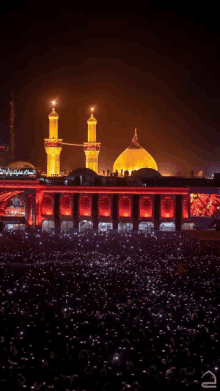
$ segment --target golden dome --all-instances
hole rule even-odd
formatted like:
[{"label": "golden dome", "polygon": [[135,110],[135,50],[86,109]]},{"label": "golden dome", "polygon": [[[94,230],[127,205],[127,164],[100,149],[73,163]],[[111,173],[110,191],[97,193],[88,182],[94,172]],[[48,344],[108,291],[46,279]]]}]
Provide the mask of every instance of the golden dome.
[{"label": "golden dome", "polygon": [[13,170],[30,169],[35,169],[36,171],[36,169],[33,165],[28,162],[22,161],[14,161],[16,162],[11,162],[11,163],[7,165],[7,167]]},{"label": "golden dome", "polygon": [[132,171],[138,170],[142,168],[151,168],[158,171],[158,168],[156,163],[152,156],[143,148],[142,148],[138,142],[136,128],[135,130],[135,134],[132,140],[131,146],[122,152],[116,160],[113,166],[113,172],[114,172],[118,171],[119,175],[121,174],[121,170],[126,171],[128,171],[130,175]]}]

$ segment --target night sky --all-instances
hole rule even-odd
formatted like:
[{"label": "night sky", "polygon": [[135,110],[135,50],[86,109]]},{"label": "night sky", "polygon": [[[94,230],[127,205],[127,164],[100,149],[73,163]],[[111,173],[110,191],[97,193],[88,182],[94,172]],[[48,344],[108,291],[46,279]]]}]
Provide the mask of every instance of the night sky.
[{"label": "night sky", "polygon": [[[193,10],[185,3],[185,8],[155,9],[153,2],[138,10],[133,2],[131,10],[125,3],[122,10],[110,3],[106,9],[97,9],[92,5],[79,10],[80,4],[60,2],[58,8],[55,2],[19,2],[20,9],[2,9],[0,19],[1,54],[0,121],[0,139],[6,142],[9,137],[9,109],[10,95],[13,88],[15,97],[16,157],[20,160],[26,160],[46,171],[46,154],[44,150],[44,138],[48,138],[48,116],[53,98],[57,100],[56,108],[59,115],[59,136],[66,142],[81,143],[87,140],[87,121],[90,106],[95,106],[95,116],[97,120],[97,141],[101,142],[101,149],[99,157],[99,169],[112,169],[114,161],[121,152],[129,146],[136,126],[140,144],[154,157],[162,174],[168,171],[173,174],[189,175],[191,170],[198,171],[220,166],[219,110],[220,106],[219,49],[218,13],[211,1],[202,8],[200,4]],[[85,166],[85,158],[82,147],[63,146],[61,157],[61,168],[75,168]]]}]

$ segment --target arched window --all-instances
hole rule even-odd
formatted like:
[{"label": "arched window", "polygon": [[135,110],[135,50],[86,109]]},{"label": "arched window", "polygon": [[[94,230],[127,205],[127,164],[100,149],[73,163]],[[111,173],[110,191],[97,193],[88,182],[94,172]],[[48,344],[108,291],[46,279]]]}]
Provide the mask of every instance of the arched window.
[{"label": "arched window", "polygon": [[174,218],[174,199],[171,197],[167,196],[162,199],[161,208],[161,218],[170,218],[170,219]]},{"label": "arched window", "polygon": [[20,208],[24,206],[24,201],[18,196],[14,196],[16,197],[11,198],[9,202],[8,207]]},{"label": "arched window", "polygon": [[54,211],[53,204],[53,197],[49,194],[47,194],[43,196],[41,209],[42,211],[42,215],[46,216],[50,216],[53,215]]},{"label": "arched window", "polygon": [[122,218],[130,218],[131,216],[131,201],[129,197],[125,196],[124,196],[120,198],[119,203],[119,217]]},{"label": "arched window", "polygon": [[111,217],[111,209],[110,198],[107,196],[102,196],[99,198],[98,207],[99,212],[99,217]]},{"label": "arched window", "polygon": [[186,197],[183,199],[182,208],[182,215],[183,219],[188,219],[189,215],[189,201],[188,197]]},{"label": "arched window", "polygon": [[25,205],[24,200],[22,197],[22,195],[17,195],[9,199],[10,195],[9,193],[7,198],[7,195],[6,195],[1,204],[0,209],[0,214],[8,216],[13,216],[20,217],[25,216]]},{"label": "arched window", "polygon": [[63,216],[71,216],[72,214],[72,197],[68,194],[64,195],[63,195],[60,200],[60,215]]},{"label": "arched window", "polygon": [[82,217],[91,217],[92,202],[91,197],[87,196],[88,195],[84,195],[80,197],[79,204],[79,216]]},{"label": "arched window", "polygon": [[153,216],[153,203],[151,198],[149,197],[142,197],[140,201],[140,213],[139,211],[140,218],[152,218]]}]

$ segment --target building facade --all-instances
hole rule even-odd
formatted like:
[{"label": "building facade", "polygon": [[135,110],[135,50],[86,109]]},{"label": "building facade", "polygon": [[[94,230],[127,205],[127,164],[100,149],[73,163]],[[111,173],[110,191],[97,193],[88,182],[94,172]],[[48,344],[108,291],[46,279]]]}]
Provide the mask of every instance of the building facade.
[{"label": "building facade", "polygon": [[193,228],[193,224],[205,230],[218,216],[220,205],[220,187],[214,187],[194,188],[178,186],[161,187],[155,186],[111,186],[81,185],[73,186],[62,184],[42,183],[41,179],[11,179],[1,178],[0,183],[0,220],[5,229],[35,227],[46,231],[56,229],[63,231],[77,231],[81,232],[87,229],[102,231],[113,230],[119,232],[133,231],[150,233],[159,230],[177,230]]}]

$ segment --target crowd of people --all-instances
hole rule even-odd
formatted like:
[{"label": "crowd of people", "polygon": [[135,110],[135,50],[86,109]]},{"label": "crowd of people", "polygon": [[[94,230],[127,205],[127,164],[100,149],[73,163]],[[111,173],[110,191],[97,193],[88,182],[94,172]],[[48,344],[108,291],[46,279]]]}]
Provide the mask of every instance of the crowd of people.
[{"label": "crowd of people", "polygon": [[67,390],[86,391],[159,390],[200,390],[204,375],[209,369],[220,383],[220,258],[210,247],[203,255],[185,249],[178,233],[161,234],[148,237],[143,234],[74,234],[42,233],[36,232],[1,233],[0,238],[0,391],[34,390],[43,391],[52,389],[56,391]]}]

